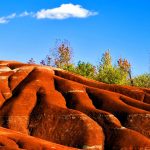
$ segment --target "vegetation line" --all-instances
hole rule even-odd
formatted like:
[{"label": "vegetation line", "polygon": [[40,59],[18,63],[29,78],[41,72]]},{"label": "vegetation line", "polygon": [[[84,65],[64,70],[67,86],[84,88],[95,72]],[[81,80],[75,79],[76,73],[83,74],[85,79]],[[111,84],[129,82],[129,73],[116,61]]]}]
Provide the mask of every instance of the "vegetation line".
[{"label": "vegetation line", "polygon": [[[59,68],[78,74],[83,76],[89,78],[109,84],[113,84],[126,85],[150,88],[150,73],[145,73],[141,75],[137,76],[133,78],[132,77],[131,65],[127,59],[119,58],[117,62],[117,65],[113,64],[112,63],[112,58],[109,50],[105,51],[100,60],[98,65],[96,66],[88,62],[80,61],[75,65],[72,60],[73,56],[72,48],[70,45],[69,41],[65,40],[57,40],[54,48],[50,50],[50,52],[46,57],[45,59],[41,60],[40,64],[42,65],[51,66]],[[32,58],[27,62],[30,64],[35,64],[35,60]]]}]

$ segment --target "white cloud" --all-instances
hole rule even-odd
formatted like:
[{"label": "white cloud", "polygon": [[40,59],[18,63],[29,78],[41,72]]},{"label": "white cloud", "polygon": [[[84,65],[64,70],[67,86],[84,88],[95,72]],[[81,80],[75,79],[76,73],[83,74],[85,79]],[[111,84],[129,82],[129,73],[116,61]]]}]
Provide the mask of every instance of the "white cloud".
[{"label": "white cloud", "polygon": [[14,19],[16,17],[16,13],[13,13],[7,16],[0,17],[0,24],[4,24],[9,22],[9,20]]},{"label": "white cloud", "polygon": [[80,5],[68,4],[62,4],[60,7],[51,9],[43,9],[39,11],[35,14],[35,17],[38,19],[65,19],[73,17],[74,18],[85,18],[91,16],[97,15],[99,13],[91,11],[84,8]]},{"label": "white cloud", "polygon": [[0,17],[0,24],[4,24],[9,22],[11,19],[15,19],[17,17],[24,17],[28,16],[30,17],[34,17],[38,19],[59,19],[76,18],[87,18],[87,17],[96,15],[99,13],[92,11],[88,10],[84,8],[80,5],[76,5],[69,3],[71,4],[63,4],[59,7],[50,9],[43,9],[37,12],[36,13],[32,12],[25,11],[17,15],[16,13],[13,13],[7,16]]}]

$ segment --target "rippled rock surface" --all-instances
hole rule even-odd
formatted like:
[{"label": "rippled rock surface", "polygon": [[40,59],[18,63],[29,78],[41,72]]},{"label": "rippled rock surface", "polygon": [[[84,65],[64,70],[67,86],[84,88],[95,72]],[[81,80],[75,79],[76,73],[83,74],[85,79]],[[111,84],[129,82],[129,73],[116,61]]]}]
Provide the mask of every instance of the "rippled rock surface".
[{"label": "rippled rock surface", "polygon": [[34,150],[77,150],[81,149],[92,150],[150,150],[150,89],[132,87],[106,84],[85,78],[60,69],[45,66],[24,64],[19,62],[11,61],[0,61],[0,149],[7,150],[17,150],[21,149]]}]

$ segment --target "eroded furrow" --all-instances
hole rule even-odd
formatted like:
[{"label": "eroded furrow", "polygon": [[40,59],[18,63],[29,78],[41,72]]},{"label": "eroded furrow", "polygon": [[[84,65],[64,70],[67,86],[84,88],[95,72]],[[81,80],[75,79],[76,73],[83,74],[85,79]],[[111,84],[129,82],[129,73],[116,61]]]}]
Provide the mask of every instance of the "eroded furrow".
[{"label": "eroded furrow", "polygon": [[[111,114],[109,113],[113,113],[114,115],[119,114],[119,118],[127,120],[128,115],[131,113],[136,113],[136,111],[139,113],[149,113],[145,111],[137,109],[138,108],[129,108],[132,106],[128,106],[121,101],[119,99],[119,95],[115,97],[118,98],[117,102],[115,99],[110,99],[110,97],[116,96],[111,92],[106,92],[105,94],[105,91],[99,92],[94,93],[96,89],[86,88],[88,93],[88,95],[87,94],[84,86],[76,83],[59,77],[55,77],[55,83],[58,90],[63,93],[67,103],[67,107],[78,110],[85,113],[98,123],[99,125],[103,127],[103,130],[105,134],[105,149],[109,149],[113,147],[123,148],[124,146],[120,144],[115,143],[116,139],[118,139],[118,143],[122,143],[124,140],[124,145],[129,148],[131,144],[134,147],[144,147],[144,146],[143,142],[137,142],[139,143],[134,142],[139,141],[139,137],[140,138],[144,138],[148,146],[150,143],[148,142],[149,140],[145,137],[138,133],[138,137],[135,136],[137,132],[128,129],[122,126],[117,118],[116,118]],[[135,141],[134,141],[128,138],[128,136],[131,136]],[[120,134],[122,138],[119,139]],[[120,109],[120,113],[115,111],[119,111]],[[97,89],[98,91],[102,91],[98,89]],[[115,135],[115,138],[112,136]],[[88,97],[89,94],[90,98]],[[147,126],[148,128],[148,123]],[[93,89],[93,93],[92,92]]]},{"label": "eroded furrow", "polygon": [[[88,79],[82,76],[74,74],[70,72],[65,71],[56,69],[55,71],[55,75],[56,75],[65,79],[77,82],[85,85],[88,86],[92,87],[106,90],[122,94],[129,97],[133,98],[137,100],[147,102],[145,103],[150,103],[150,100],[146,99],[148,98],[145,99],[145,94],[147,98],[147,94],[148,92],[149,94],[148,90],[145,90],[141,88],[132,87],[126,86],[122,86],[107,84],[100,82],[94,80]],[[149,99],[149,96],[148,97]]]},{"label": "eroded furrow", "polygon": [[50,67],[12,62],[0,61],[0,140],[0,147],[7,150],[12,148],[17,150],[22,149],[32,150],[43,149],[54,150],[52,149],[61,150],[85,149],[88,150],[108,150],[112,149],[116,150],[125,149],[137,150],[150,148],[150,108],[149,99],[150,101],[149,93],[150,95],[149,89],[143,89],[139,88],[114,85],[109,85],[95,81],[58,69]]}]

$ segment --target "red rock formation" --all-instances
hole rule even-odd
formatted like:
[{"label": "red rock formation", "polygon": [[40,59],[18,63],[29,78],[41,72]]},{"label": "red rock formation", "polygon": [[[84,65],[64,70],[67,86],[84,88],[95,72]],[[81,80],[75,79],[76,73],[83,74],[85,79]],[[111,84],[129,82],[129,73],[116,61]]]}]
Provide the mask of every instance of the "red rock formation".
[{"label": "red rock formation", "polygon": [[63,70],[50,67],[36,65],[32,65],[9,61],[0,61],[0,131],[0,149],[12,149],[16,150],[21,149],[34,150],[41,149],[54,150],[52,149],[63,150],[83,149],[96,150],[102,150],[104,149],[109,150],[113,149],[115,150],[126,149],[124,150],[150,149],[150,89],[114,85],[110,85],[88,79]]}]

